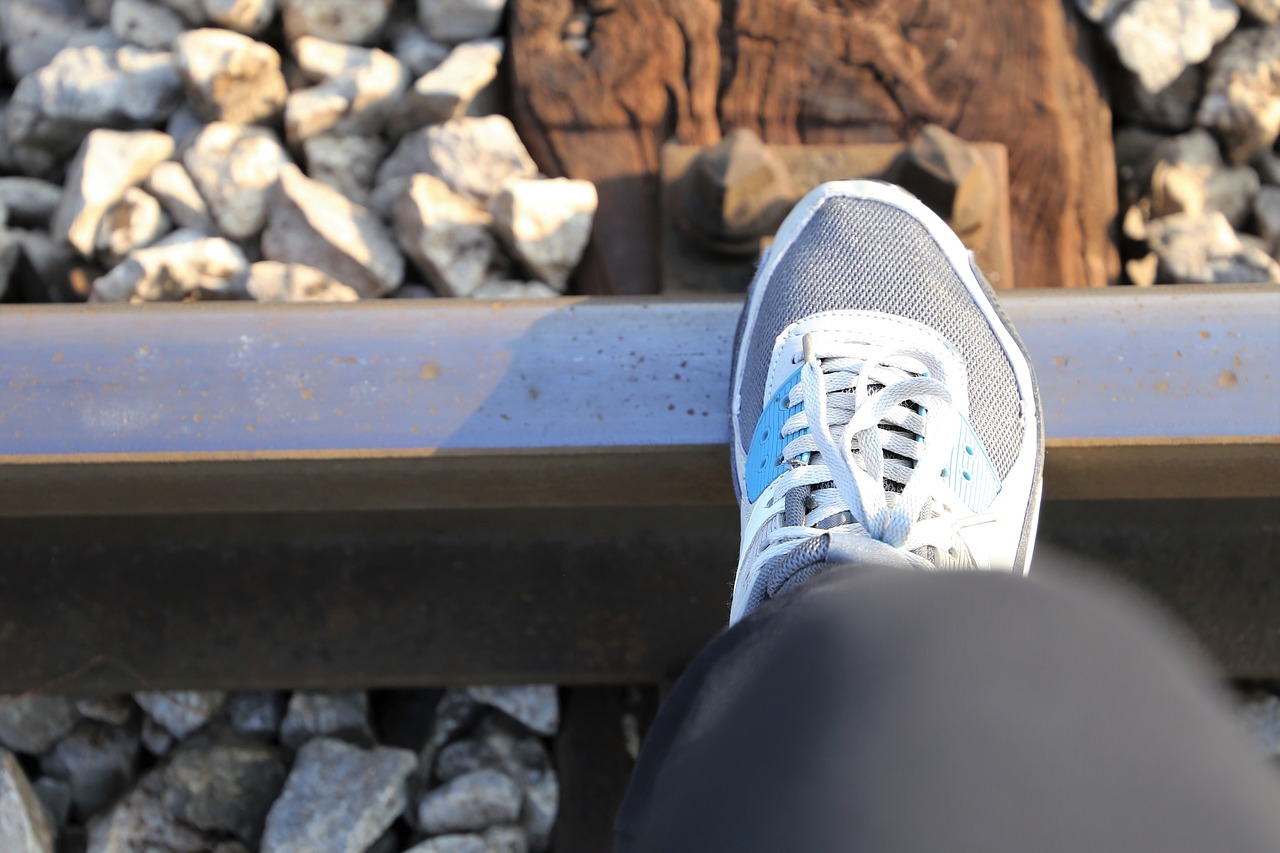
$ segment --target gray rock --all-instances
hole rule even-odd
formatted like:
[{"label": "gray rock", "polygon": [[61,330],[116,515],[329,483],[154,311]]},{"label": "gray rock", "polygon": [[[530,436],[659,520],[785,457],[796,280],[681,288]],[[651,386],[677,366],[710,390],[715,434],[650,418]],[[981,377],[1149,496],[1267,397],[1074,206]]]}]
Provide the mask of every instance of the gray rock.
[{"label": "gray rock", "polygon": [[1280,132],[1280,24],[1264,28],[1243,28],[1231,36],[1209,61],[1204,96],[1197,115],[1197,122],[1213,130],[1222,141],[1229,159],[1235,163],[1244,163],[1271,147]]},{"label": "gray rock", "polygon": [[503,54],[503,42],[497,38],[459,44],[440,65],[420,77],[408,91],[390,124],[390,132],[397,137],[421,127],[468,115],[480,115],[496,111],[496,99],[492,85],[496,79]]},{"label": "gray rock", "polygon": [[164,5],[181,15],[188,23],[194,27],[200,26],[207,22],[203,6],[202,0],[158,0]]},{"label": "gray rock", "polygon": [[508,776],[495,770],[483,769],[462,775],[427,793],[419,803],[417,813],[418,822],[425,833],[436,834],[482,830],[492,826],[513,823],[519,818],[523,796],[520,786]]},{"label": "gray rock", "polygon": [[1249,15],[1256,20],[1265,24],[1273,24],[1280,21],[1280,0],[1236,0],[1237,4]]},{"label": "gray rock", "polygon": [[64,781],[54,779],[50,777],[40,777],[33,786],[36,795],[44,808],[50,824],[56,830],[65,826],[70,817],[72,802],[72,797],[70,785]]},{"label": "gray rock", "polygon": [[392,0],[281,0],[286,40],[291,41],[307,36],[351,44],[366,44],[376,40],[386,21],[392,4]]},{"label": "gray rock", "polygon": [[519,783],[523,796],[520,821],[532,849],[543,850],[549,844],[558,811],[559,793],[558,781],[546,748],[538,737],[516,731],[517,725],[497,716],[490,716],[479,722],[470,738],[449,744],[441,750],[435,760],[435,771],[438,778],[447,781],[481,769],[497,770]]},{"label": "gray rock", "polygon": [[[242,250],[233,242],[184,228],[174,232],[151,247],[135,251],[123,262],[93,282],[91,301],[182,301],[196,299],[232,299],[249,298],[245,290],[248,262]],[[179,739],[201,726],[220,710],[224,697],[220,692],[188,692],[170,693],[138,693],[135,698],[151,717]]]},{"label": "gray rock", "polygon": [[468,694],[465,689],[448,690],[437,704],[430,736],[424,745],[419,757],[419,764],[423,776],[429,776],[434,765],[438,752],[461,732],[465,730],[478,719],[483,707]]},{"label": "gray rock", "polygon": [[387,148],[381,138],[366,136],[340,136],[326,134],[309,137],[302,145],[310,177],[337,190],[358,204],[367,206],[378,167],[386,156]]},{"label": "gray rock", "polygon": [[1122,70],[1113,77],[1114,89],[1115,111],[1129,119],[1150,127],[1168,131],[1184,131],[1192,127],[1203,84],[1203,71],[1200,65],[1190,65],[1172,83],[1153,94],[1134,75]]},{"label": "gray rock", "polygon": [[1151,180],[1150,213],[1155,218],[1182,213],[1198,216],[1204,211],[1207,191],[1205,179],[1192,167],[1186,164],[1161,161],[1156,164]]},{"label": "gray rock", "polygon": [[182,158],[187,170],[206,202],[213,219],[222,234],[234,240],[247,240],[260,232],[265,225],[272,191],[278,180],[281,167],[290,161],[274,132],[266,128],[219,122],[207,125],[194,139]]},{"label": "gray rock", "polygon": [[319,270],[300,264],[285,264],[274,261],[261,261],[251,265],[247,285],[248,295],[260,302],[350,302],[359,300],[359,294],[353,289],[336,281]]},{"label": "gray rock", "polygon": [[207,121],[225,121],[243,124],[271,122],[285,107],[288,90],[281,68],[281,57],[272,47],[235,32],[210,28],[185,32],[175,41],[175,62],[191,102],[197,113]]},{"label": "gray rock", "polygon": [[426,174],[415,175],[393,208],[393,220],[398,244],[440,294],[467,297],[486,280],[497,251],[497,244],[490,231],[492,220],[490,214],[471,201],[456,194],[441,180]]},{"label": "gray rock", "polygon": [[95,130],[87,136],[69,169],[61,201],[51,224],[51,233],[64,239],[86,258],[92,254],[100,222],[109,209],[123,198],[126,190],[142,182],[154,167],[172,154],[174,146],[172,138],[162,132],[152,131],[121,132],[106,130]]},{"label": "gray rock", "polygon": [[1151,92],[1158,92],[1173,83],[1187,66],[1199,63],[1208,58],[1214,46],[1228,35],[1235,27],[1240,15],[1239,7],[1229,0],[1133,0],[1115,14],[1105,30],[1122,63],[1137,75],[1141,84]]},{"label": "gray rock", "polygon": [[[61,240],[54,240],[46,230],[11,229],[8,234],[27,261],[26,268],[21,270],[26,279],[22,284],[25,291],[41,294],[41,298],[53,302],[82,301],[84,297],[78,295],[72,283],[78,264],[78,256],[72,248]],[[0,268],[4,267],[4,250],[0,245]]]},{"label": "gray rock", "polygon": [[0,6],[0,41],[4,44],[6,62],[14,81],[48,64],[59,51],[77,34],[87,29],[90,24],[83,5],[75,0],[5,0]]},{"label": "gray rock", "polygon": [[[1170,137],[1125,133],[1117,136],[1117,151],[1119,170],[1125,183],[1127,193],[1131,194],[1130,204],[1139,201],[1139,197],[1148,195],[1164,182],[1163,175],[1156,174],[1172,167],[1185,167],[1180,171],[1196,183],[1195,194],[1204,196],[1203,186],[1223,165],[1216,140],[1204,128],[1196,128],[1187,133]],[[1120,159],[1122,138],[1125,146],[1123,152],[1124,160]],[[1162,210],[1152,215],[1163,215],[1167,211]],[[1179,177],[1174,180],[1185,182],[1185,178]]]},{"label": "gray rock", "polygon": [[479,702],[502,711],[523,724],[532,731],[547,736],[557,734],[559,723],[558,689],[555,684],[532,684],[513,686],[474,686],[467,688],[472,698]]},{"label": "gray rock", "polygon": [[279,749],[248,738],[224,737],[211,743],[194,745],[179,750],[163,769],[163,789],[161,800],[168,812],[182,821],[201,830],[231,835],[250,845],[256,845],[261,835],[268,810],[283,788],[286,776],[286,765]]},{"label": "gray rock", "polygon": [[594,185],[588,181],[559,178],[538,180],[513,180],[504,185],[490,203],[497,232],[514,254],[531,273],[560,292],[566,291],[569,277],[575,269],[590,238],[593,220],[598,201]]},{"label": "gray rock", "polygon": [[8,106],[8,93],[0,90],[0,170],[7,172],[17,171],[18,167],[14,151],[5,129],[5,118]]},{"label": "gray rock", "polygon": [[71,33],[64,48],[77,48],[91,46],[113,49],[125,46],[124,42],[112,32],[109,26],[109,9],[107,9],[107,19],[103,21],[103,25],[86,29],[76,30]]},{"label": "gray rock", "polygon": [[[19,175],[44,180],[58,182],[63,179],[65,154],[54,155],[48,150],[42,148],[23,145],[9,146],[12,164],[7,170]],[[3,136],[3,129],[0,129],[0,136]]]},{"label": "gray rock", "polygon": [[520,827],[514,826],[500,826],[490,828],[482,836],[486,846],[486,853],[526,853],[530,848],[529,841],[524,830]]},{"label": "gray rock", "polygon": [[441,782],[447,782],[471,772],[481,769],[496,769],[506,771],[504,756],[485,738],[465,738],[448,744],[440,749],[435,759],[434,774]]},{"label": "gray rock", "polygon": [[263,32],[270,24],[276,12],[276,0],[202,0],[201,5],[206,17],[215,25],[247,35],[257,35]]},{"label": "gray rock", "polygon": [[91,20],[95,23],[105,25],[109,20],[112,0],[83,0],[83,5]]},{"label": "gray rock", "polygon": [[403,97],[408,81],[407,73],[395,57],[381,50],[360,48],[311,37],[302,37],[294,45],[294,53],[300,69],[311,79],[323,81],[317,85],[290,93],[285,109],[286,136],[296,144],[318,134],[372,136],[379,133]]},{"label": "gray rock", "polygon": [[392,37],[392,52],[402,63],[412,78],[417,79],[442,63],[449,55],[451,48],[445,44],[432,39],[416,26],[405,26],[399,28]]},{"label": "gray rock", "polygon": [[537,169],[509,119],[495,115],[454,119],[438,126],[427,127],[405,136],[379,170],[377,183],[381,185],[395,178],[423,173],[439,178],[458,194],[486,203],[508,180],[535,177]]},{"label": "gray rock", "polygon": [[152,786],[144,784],[136,788],[107,811],[89,823],[87,853],[190,853],[205,853],[213,849],[214,843],[212,839],[181,823],[165,809],[157,792],[151,790]]},{"label": "gray rock", "polygon": [[401,299],[426,299],[437,298],[437,295],[427,285],[416,283],[406,283],[399,288],[392,296],[392,298]]},{"label": "gray rock", "polygon": [[[221,710],[226,700],[226,693],[222,691],[145,691],[132,694],[134,699],[152,719],[161,724],[177,738],[182,739],[203,726]],[[164,241],[162,245],[143,251],[155,253],[155,257],[162,257],[164,249],[183,251],[203,251],[216,255],[215,241],[210,241],[202,235],[191,235],[187,232],[176,232]],[[211,265],[216,268],[224,264],[223,259],[212,260]],[[174,255],[178,252],[170,251],[168,255]]]},{"label": "gray rock", "polygon": [[1280,154],[1273,149],[1262,152],[1252,163],[1258,172],[1263,183],[1269,185],[1280,185]]},{"label": "gray rock", "polygon": [[204,125],[204,120],[187,104],[185,103],[176,110],[171,115],[165,126],[165,130],[175,141],[179,152],[184,151],[189,142]]},{"label": "gray rock", "polygon": [[319,737],[336,738],[364,746],[372,745],[374,740],[369,721],[368,696],[363,691],[329,692],[296,691],[290,698],[280,734],[282,743],[295,749],[310,739]]},{"label": "gray rock", "polygon": [[1205,181],[1223,165],[1218,144],[1211,134],[1201,128],[1197,128],[1184,134],[1161,139],[1155,147],[1151,156],[1152,161],[1191,166]]},{"label": "gray rock", "polygon": [[484,38],[495,34],[501,22],[506,0],[418,0],[418,18],[428,36],[438,41],[452,43]]},{"label": "gray rock", "polygon": [[527,835],[530,848],[537,851],[543,851],[549,847],[558,812],[559,798],[558,777],[549,767],[540,777],[524,786],[524,801],[522,806],[521,823]]},{"label": "gray rock", "polygon": [[1205,200],[1204,205],[1206,210],[1221,212],[1236,230],[1242,228],[1248,220],[1252,211],[1253,201],[1259,191],[1261,183],[1257,173],[1247,165],[1221,169],[1212,174],[1205,184]]},{"label": "gray rock", "polygon": [[207,206],[186,168],[179,162],[167,161],[156,165],[144,182],[145,189],[158,200],[171,219],[180,227],[206,231],[212,234],[217,230]]},{"label": "gray rock", "polygon": [[12,696],[0,696],[0,744],[17,752],[35,755],[43,753],[73,729],[79,718],[72,700],[65,697],[36,694],[21,694]]},{"label": "gray rock", "polygon": [[472,833],[443,835],[428,839],[404,852],[407,853],[489,853],[489,848],[485,840],[484,836]]},{"label": "gray rock", "polygon": [[171,733],[161,725],[149,717],[144,717],[141,728],[141,741],[145,749],[154,756],[163,757],[169,753],[177,741]]},{"label": "gray rock", "polygon": [[401,849],[401,844],[395,827],[391,827],[372,845],[366,849],[365,853],[398,853]]},{"label": "gray rock", "polygon": [[[237,841],[219,841],[213,849],[211,853],[253,853],[249,848]],[[375,851],[371,850],[366,853],[375,853]]]},{"label": "gray rock", "polygon": [[110,16],[110,23],[113,33],[123,41],[147,48],[162,50],[170,49],[175,39],[185,30],[187,23],[182,17],[169,8],[150,0],[113,0]]},{"label": "gray rock", "polygon": [[1253,740],[1257,745],[1261,754],[1270,760],[1280,756],[1280,697],[1267,694],[1258,694],[1244,698],[1240,710],[1242,720]]},{"label": "gray rock", "polygon": [[[227,704],[228,719],[233,730],[250,736],[270,739],[275,737],[279,730],[284,714],[287,698],[286,693],[275,691],[249,691],[230,694]],[[251,296],[259,298],[254,292],[255,271],[260,264],[253,264],[250,268],[249,278],[246,286]]]},{"label": "gray rock", "polygon": [[136,726],[108,726],[89,721],[81,721],[71,733],[64,738],[42,759],[41,768],[44,774],[67,782],[71,789],[74,812],[81,818],[92,815],[118,795],[135,775],[140,753],[139,735]]},{"label": "gray rock", "polygon": [[262,236],[262,251],[265,259],[312,266],[352,288],[366,298],[383,296],[395,290],[404,278],[404,259],[380,220],[368,210],[353,203],[340,193],[303,175],[294,165],[287,164],[281,169],[280,179],[273,194],[267,227]]},{"label": "gray rock", "polygon": [[8,210],[8,224],[32,227],[47,227],[60,201],[62,192],[61,187],[54,183],[33,178],[18,176],[0,176],[0,205]]},{"label": "gray rock", "polygon": [[20,259],[20,247],[15,238],[4,229],[0,227],[0,298],[3,298],[8,291],[12,283],[14,270]]},{"label": "gray rock", "polygon": [[306,743],[300,750],[283,792],[269,811],[262,846],[263,853],[306,850],[339,853],[361,853],[380,836],[404,810],[407,804],[406,781],[416,762],[410,751],[386,748],[364,750],[334,739],[318,738]]},{"label": "gray rock", "polygon": [[151,245],[173,229],[173,224],[155,197],[138,188],[130,188],[125,191],[123,198],[110,208],[100,221],[95,244],[98,256],[105,263],[112,266],[120,262],[134,250]]},{"label": "gray rock", "polygon": [[54,842],[54,829],[42,804],[37,796],[15,756],[7,750],[0,748],[0,849],[8,853],[52,853]]},{"label": "gray rock", "polygon": [[289,97],[286,103],[286,136],[291,146],[296,147],[304,143],[311,136],[335,132],[350,107],[351,101],[337,84],[325,83],[320,85],[296,90]]},{"label": "gray rock", "polygon": [[13,146],[39,148],[56,157],[71,153],[94,128],[150,127],[162,123],[181,101],[181,81],[168,53],[127,46],[114,49],[89,46],[61,50],[52,62],[19,81],[5,114],[5,129]]},{"label": "gray rock", "polygon": [[1217,212],[1210,212],[1198,217],[1187,214],[1177,214],[1152,221],[1148,225],[1150,244],[1160,261],[1159,280],[1163,282],[1184,283],[1261,283],[1280,282],[1280,265],[1264,253],[1242,244],[1224,216]]},{"label": "gray rock", "polygon": [[471,298],[476,299],[506,301],[513,300],[554,298],[562,294],[549,285],[539,281],[531,281],[490,279],[471,292]]},{"label": "gray rock", "polygon": [[412,179],[412,175],[402,175],[383,182],[377,182],[375,177],[375,188],[369,197],[368,207],[385,220],[392,219],[395,205],[403,194],[407,191]]},{"label": "gray rock", "polygon": [[1253,212],[1255,228],[1258,234],[1266,243],[1268,252],[1274,256],[1280,253],[1280,187],[1268,185],[1260,189],[1253,202]]},{"label": "gray rock", "polygon": [[113,725],[124,725],[131,721],[135,713],[135,707],[128,697],[123,695],[110,695],[79,698],[75,703],[77,711],[86,718]]}]

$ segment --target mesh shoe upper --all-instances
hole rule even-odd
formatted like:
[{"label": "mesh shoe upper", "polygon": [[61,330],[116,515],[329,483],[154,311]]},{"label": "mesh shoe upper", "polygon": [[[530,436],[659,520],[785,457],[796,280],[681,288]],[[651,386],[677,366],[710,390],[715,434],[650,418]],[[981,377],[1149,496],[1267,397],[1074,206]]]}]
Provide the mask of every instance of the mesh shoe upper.
[{"label": "mesh shoe upper", "polygon": [[882,311],[915,320],[938,330],[957,347],[969,368],[970,420],[1000,476],[1005,476],[1014,463],[1022,436],[1019,400],[1014,372],[994,333],[935,240],[917,220],[895,207],[873,200],[835,197],[825,201],[807,224],[804,237],[790,246],[771,276],[752,329],[743,332],[750,336],[743,372],[739,435],[744,452],[761,412],[771,352],[778,334],[791,323],[816,312],[841,308]]}]

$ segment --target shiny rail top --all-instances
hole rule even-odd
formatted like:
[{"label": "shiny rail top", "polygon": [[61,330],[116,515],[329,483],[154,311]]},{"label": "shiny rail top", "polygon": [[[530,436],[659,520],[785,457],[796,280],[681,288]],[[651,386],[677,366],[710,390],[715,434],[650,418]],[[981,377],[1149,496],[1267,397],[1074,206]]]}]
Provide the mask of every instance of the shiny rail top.
[{"label": "shiny rail top", "polygon": [[[727,387],[738,300],[563,299],[517,303],[395,300],[340,306],[227,303],[173,306],[0,307],[0,515],[560,505],[721,503],[732,499],[727,472]],[[1183,287],[1010,292],[1003,303],[1032,354],[1041,387],[1048,444],[1047,497],[1251,496],[1280,493],[1280,287]]]}]

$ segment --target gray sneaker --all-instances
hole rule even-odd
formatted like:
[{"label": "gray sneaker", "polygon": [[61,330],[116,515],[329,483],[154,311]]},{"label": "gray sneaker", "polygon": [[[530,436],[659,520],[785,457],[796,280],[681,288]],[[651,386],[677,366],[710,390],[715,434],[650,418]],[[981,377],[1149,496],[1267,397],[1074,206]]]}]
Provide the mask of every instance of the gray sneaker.
[{"label": "gray sneaker", "polygon": [[826,183],[806,196],[788,216],[762,262],[749,291],[735,347],[731,412],[736,488],[741,506],[742,540],[730,619],[734,623],[760,604],[831,565],[878,564],[915,570],[984,569],[1024,574],[1031,560],[1040,503],[1044,438],[1036,384],[1026,351],[961,241],[939,217],[903,189],[874,181]]}]

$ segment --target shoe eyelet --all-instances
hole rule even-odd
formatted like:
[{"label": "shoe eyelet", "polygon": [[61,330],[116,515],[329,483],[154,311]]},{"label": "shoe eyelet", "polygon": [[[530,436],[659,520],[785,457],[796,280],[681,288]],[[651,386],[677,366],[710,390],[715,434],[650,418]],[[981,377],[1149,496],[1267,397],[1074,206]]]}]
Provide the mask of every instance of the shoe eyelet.
[{"label": "shoe eyelet", "polygon": [[964,471],[962,474],[964,480],[968,481],[972,481],[972,476],[968,471]]},{"label": "shoe eyelet", "polygon": [[966,445],[965,449],[966,453],[966,454],[971,456],[974,455],[973,447]]}]

